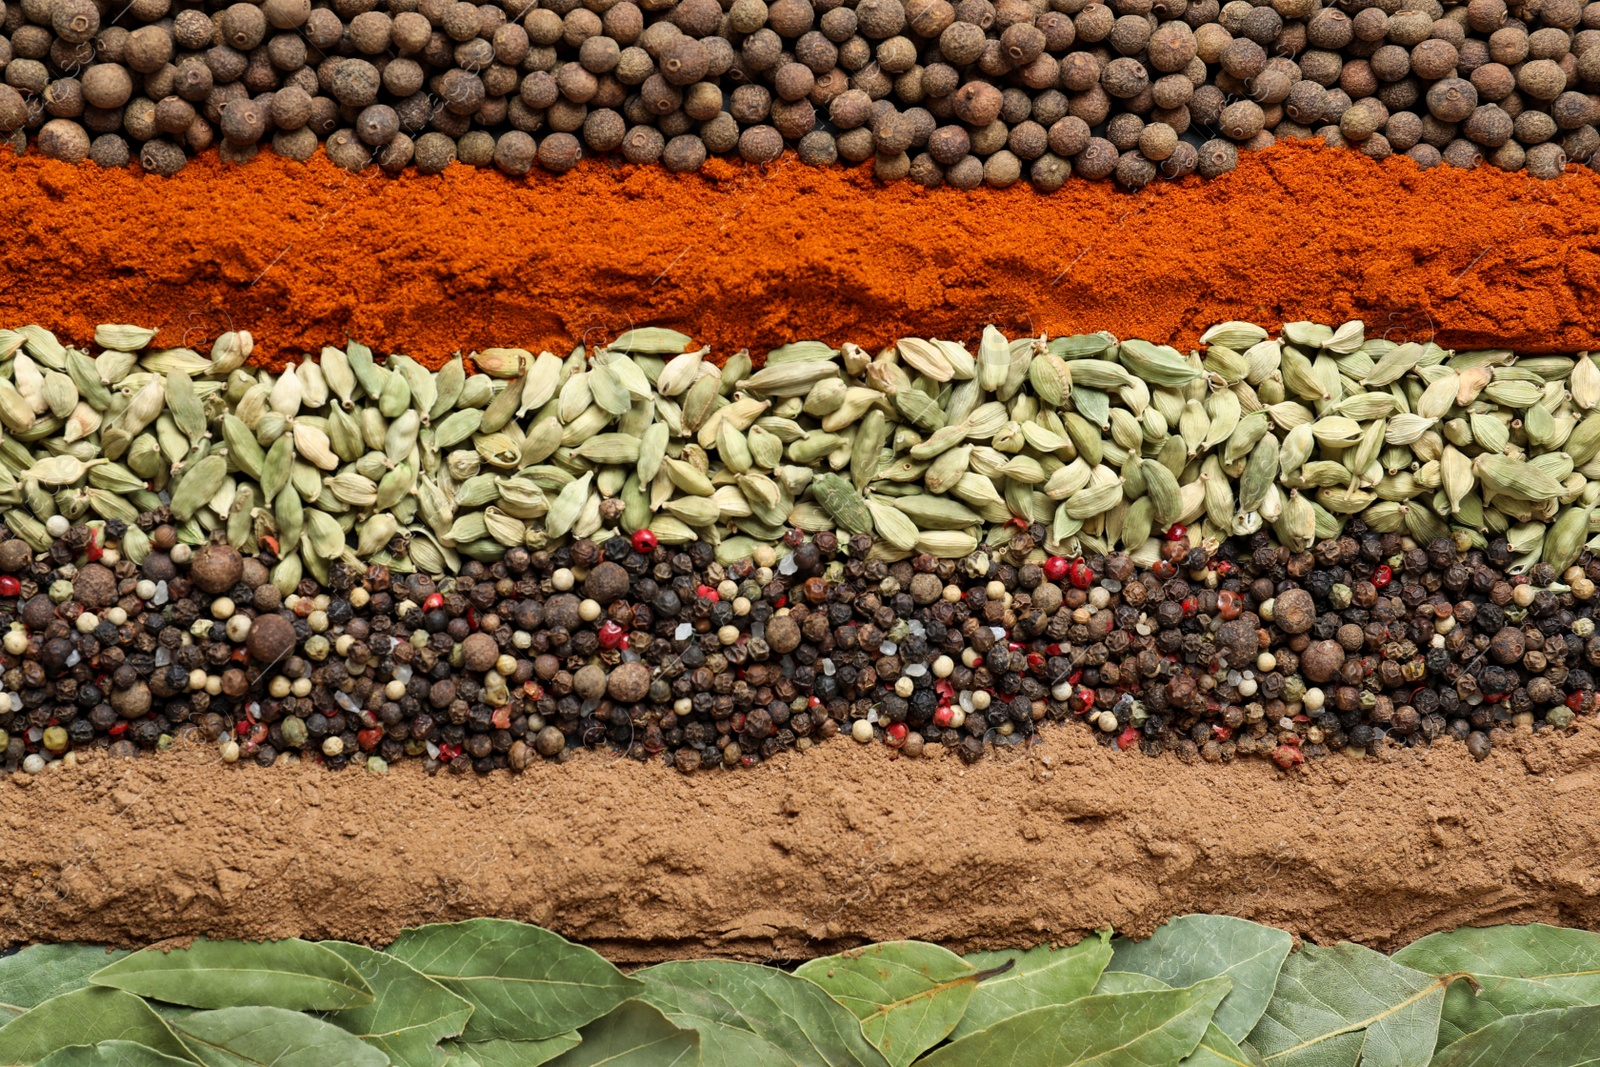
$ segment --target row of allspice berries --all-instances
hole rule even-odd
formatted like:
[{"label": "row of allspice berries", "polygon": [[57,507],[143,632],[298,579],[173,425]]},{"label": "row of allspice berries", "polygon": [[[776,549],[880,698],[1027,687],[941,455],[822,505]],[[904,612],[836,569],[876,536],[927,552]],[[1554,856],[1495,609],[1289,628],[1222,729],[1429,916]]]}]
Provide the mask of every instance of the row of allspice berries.
[{"label": "row of allspice berries", "polygon": [[754,763],[842,731],[916,753],[1020,743],[1049,719],[1083,718],[1110,744],[1215,760],[1260,752],[1289,767],[1308,754],[1459,737],[1482,757],[1502,730],[1565,724],[1593,703],[1593,475],[1600,446],[1600,369],[1589,355],[1528,357],[1367,338],[1361,324],[1287,323],[1278,335],[1237,321],[1206,331],[1204,355],[1102,334],[1011,341],[987,327],[975,344],[906,338],[879,352],[800,341],[771,351],[758,371],[745,351],[716,366],[681,333],[635,329],[592,354],[490,349],[429,369],[352,344],[275,373],[247,368],[254,341],[236,332],[199,351],[153,348],[154,330],[101,326],[95,356],[37,327],[0,332],[0,611],[7,764],[35,772],[76,744],[139,751],[191,733],[221,741],[225,760],[311,751],[336,767],[363,756],[375,769],[404,754],[479,772],[592,746],[666,758],[679,768]]},{"label": "row of allspice berries", "polygon": [[1138,188],[1158,179],[1231,171],[1238,151],[1313,136],[1380,158],[1403,154],[1421,166],[1490,164],[1547,178],[1596,158],[1600,119],[1600,0],[1347,0],[1228,0],[586,0],[239,0],[5,0],[0,5],[0,131],[20,153],[31,142],[47,157],[175,174],[191,153],[217,147],[226,161],[245,161],[262,148],[302,161],[322,146],[341,167],[438,173],[457,161],[524,176],[536,167],[560,174],[593,153],[694,172],[715,154],[766,164],[792,148],[807,165],[872,162],[878,177],[965,188],[1031,183],[1053,191],[1074,175]]}]

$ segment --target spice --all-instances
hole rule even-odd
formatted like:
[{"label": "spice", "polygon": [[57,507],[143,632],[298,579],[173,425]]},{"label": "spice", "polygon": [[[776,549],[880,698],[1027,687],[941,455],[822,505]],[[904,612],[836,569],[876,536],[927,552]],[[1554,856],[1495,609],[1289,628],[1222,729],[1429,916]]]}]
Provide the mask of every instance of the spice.
[{"label": "spice", "polygon": [[[438,363],[454,351],[515,341],[531,351],[556,350],[587,331],[621,332],[613,307],[637,307],[636,318],[692,330],[718,360],[759,338],[772,345],[793,337],[793,321],[821,339],[881,346],[905,335],[963,337],[985,320],[1011,332],[1087,333],[1101,328],[1189,345],[1207,325],[1239,314],[1232,279],[1246,268],[1289,317],[1334,322],[1368,313],[1397,339],[1436,335],[1444,345],[1503,343],[1525,350],[1578,350],[1592,345],[1600,327],[1585,292],[1596,286],[1594,207],[1600,200],[1600,177],[1581,170],[1540,191],[1550,208],[1528,227],[1494,175],[1441,169],[1397,185],[1385,164],[1291,144],[1251,157],[1219,187],[1157,181],[1145,194],[1151,207],[1131,214],[1114,189],[1074,182],[1048,201],[1020,189],[975,194],[897,187],[862,196],[866,175],[783,166],[762,178],[761,211],[740,210],[742,167],[713,160],[700,179],[586,163],[565,178],[560,199],[514,193],[501,174],[461,173],[444,186],[410,185],[399,205],[376,183],[347,183],[319,159],[300,169],[266,155],[242,169],[200,159],[151,201],[131,173],[73,170],[28,157],[0,167],[0,194],[17,207],[0,226],[16,266],[0,302],[0,322],[50,321],[64,338],[87,343],[95,326],[139,305],[168,327],[157,343],[176,346],[231,327],[262,337],[268,365],[346,335]],[[800,234],[806,259],[866,290],[841,304],[820,285],[770,301],[762,250]],[[515,283],[529,300],[489,321],[468,308],[447,323],[417,316],[442,271],[478,288]],[[261,279],[250,290],[205,271],[186,235],[209,226],[223,203],[240,242],[240,277]],[[1035,266],[970,256],[958,235],[979,219],[1000,248],[1023,241],[1060,260],[1061,284],[1041,288]],[[548,254],[539,235],[559,233],[574,271],[605,262],[605,282],[561,284],[525,266]],[[1424,243],[1433,253],[1372,277],[1358,290],[1337,283],[1359,264],[1408,243]],[[86,259],[67,277],[45,257],[39,234],[78,233]],[[481,248],[475,230],[439,223],[468,202],[486,233],[517,232],[520,240]],[[652,283],[666,265],[655,250],[694,241],[696,253],[670,266],[670,286]],[[356,253],[370,241],[395,251],[380,273]],[[859,248],[878,272],[861,282],[842,247]],[[1081,246],[1113,226],[1119,240],[1079,259]],[[724,299],[717,278],[749,279],[739,299]],[[1162,220],[1179,215],[1207,222],[1174,235]],[[1286,238],[1310,227],[1325,235],[1315,248]],[[1379,198],[1394,206],[1379,219],[1367,218],[1361,207]],[[194,329],[196,307],[229,309]],[[1513,274],[1526,299],[1501,299]],[[738,229],[706,226],[706,218],[739,218]],[[925,306],[906,295],[932,291],[941,298]],[[288,188],[305,211],[282,209]]]}]

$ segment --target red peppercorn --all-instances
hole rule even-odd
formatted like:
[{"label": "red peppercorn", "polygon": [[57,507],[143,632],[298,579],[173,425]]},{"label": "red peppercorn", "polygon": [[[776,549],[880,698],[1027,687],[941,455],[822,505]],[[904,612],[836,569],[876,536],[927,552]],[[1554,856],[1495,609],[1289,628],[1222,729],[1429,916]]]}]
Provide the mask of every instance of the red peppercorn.
[{"label": "red peppercorn", "polygon": [[705,584],[700,584],[697,588],[697,596],[703,599],[707,599],[714,603],[720,600],[719,594],[715,588]]},{"label": "red peppercorn", "polygon": [[1272,757],[1275,763],[1281,768],[1287,770],[1300,765],[1304,760],[1304,756],[1297,746],[1285,744],[1278,746],[1273,752]]},{"label": "red peppercorn", "polygon": [[1198,605],[1195,597],[1186,598],[1181,602],[1181,606],[1184,617],[1191,617],[1196,613]]},{"label": "red peppercorn", "polygon": [[1575,712],[1580,712],[1583,708],[1585,701],[1585,695],[1584,691],[1580,690],[1572,693],[1567,697],[1565,703],[1568,708]]},{"label": "red peppercorn", "polygon": [[494,709],[491,716],[491,722],[494,727],[498,729],[505,729],[509,728],[511,719],[511,705],[503,705]]},{"label": "red peppercorn", "polygon": [[954,720],[954,711],[950,706],[942,705],[934,711],[932,718],[933,724],[937,727],[941,729],[949,728]]},{"label": "red peppercorn", "polygon": [[1392,569],[1386,564],[1380,564],[1375,570],[1371,580],[1373,585],[1378,588],[1385,588],[1392,580]]},{"label": "red peppercorn", "polygon": [[479,628],[477,618],[473,608],[468,607],[465,614],[465,618],[470,629],[475,631]]},{"label": "red peppercorn", "polygon": [[1233,572],[1235,568],[1233,564],[1226,560],[1218,560],[1213,562],[1212,568],[1220,577],[1225,577]]},{"label": "red peppercorn", "polygon": [[1041,654],[1036,652],[1034,653],[1029,653],[1026,658],[1028,668],[1036,672],[1042,668],[1045,663],[1045,657]]},{"label": "red peppercorn", "polygon": [[439,745],[439,759],[444,762],[449,762],[461,754],[461,746],[445,743]]},{"label": "red peppercorn", "polygon": [[103,556],[104,550],[99,541],[99,537],[98,533],[92,533],[89,541],[85,549],[85,554],[87,561],[92,562],[99,561]]},{"label": "red peppercorn", "polygon": [[1218,741],[1226,741],[1230,740],[1233,732],[1231,728],[1217,723],[1213,728],[1214,735]]},{"label": "red peppercorn", "polygon": [[1225,621],[1236,619],[1242,613],[1242,599],[1237,592],[1230,590],[1222,590],[1217,593],[1217,607],[1218,615]]},{"label": "red peppercorn", "polygon": [[1176,574],[1177,570],[1175,564],[1165,559],[1158,559],[1152,566],[1152,572],[1155,577],[1164,580],[1171,578]]},{"label": "red peppercorn", "polygon": [[737,712],[731,718],[731,724],[733,732],[738,733],[744,730],[746,722],[746,715],[742,712]]},{"label": "red peppercorn", "polygon": [[428,596],[424,601],[422,607],[423,612],[444,608],[444,596],[437,592]]},{"label": "red peppercorn", "polygon": [[357,744],[361,751],[371,753],[376,749],[382,738],[384,732],[380,726],[357,731]]},{"label": "red peppercorn", "polygon": [[1076,670],[1068,677],[1067,681],[1069,685],[1074,686],[1078,685],[1081,679],[1083,672],[1081,668]]},{"label": "red peppercorn", "polygon": [[1119,734],[1116,742],[1119,750],[1125,751],[1133,747],[1138,743],[1139,737],[1139,731],[1134,727],[1130,725]]},{"label": "red peppercorn", "polygon": [[0,575],[0,597],[15,597],[20,595],[20,581],[15,577],[11,575]]},{"label": "red peppercorn", "polygon": [[1047,559],[1042,568],[1045,576],[1048,580],[1054,582],[1059,581],[1067,574],[1069,562],[1064,556],[1052,556]]},{"label": "red peppercorn", "polygon": [[[108,732],[111,736],[120,736],[126,732],[129,724],[125,721],[119,721],[111,726]],[[241,734],[247,732],[244,728],[247,724],[241,722],[238,726],[242,727],[237,731]]]},{"label": "red peppercorn", "polygon": [[632,534],[631,541],[633,550],[641,554],[649,553],[657,547],[657,536],[648,529],[639,529]]},{"label": "red peppercorn", "polygon": [[898,748],[904,745],[908,732],[908,726],[902,722],[895,722],[888,725],[885,730],[887,743],[890,747]]},{"label": "red peppercorn", "polygon": [[1173,524],[1168,530],[1165,538],[1169,541],[1181,541],[1187,539],[1187,531],[1186,527],[1180,524]]},{"label": "red peppercorn", "polygon": [[1080,589],[1087,589],[1092,585],[1094,578],[1092,570],[1086,562],[1080,558],[1069,564],[1067,574],[1067,578],[1074,587]]},{"label": "red peppercorn", "polygon": [[626,636],[626,631],[614,621],[607,620],[600,628],[598,635],[599,644],[605,649],[616,649],[620,647]]}]

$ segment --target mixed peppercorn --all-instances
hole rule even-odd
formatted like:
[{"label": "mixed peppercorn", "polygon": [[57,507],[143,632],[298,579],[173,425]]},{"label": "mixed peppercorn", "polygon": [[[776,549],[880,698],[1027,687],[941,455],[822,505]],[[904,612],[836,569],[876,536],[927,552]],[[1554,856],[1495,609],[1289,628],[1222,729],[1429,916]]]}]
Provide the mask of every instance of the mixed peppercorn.
[{"label": "mixed peppercorn", "polygon": [[1105,746],[1218,762],[1258,754],[1288,769],[1311,757],[1457,739],[1482,759],[1506,730],[1562,728],[1597,708],[1593,672],[1600,660],[1592,613],[1600,562],[1587,554],[1561,574],[1545,563],[1515,575],[1506,541],[1464,552],[1446,538],[1424,546],[1350,522],[1345,535],[1293,554],[1263,534],[1212,545],[1175,526],[1147,568],[1122,552],[1084,560],[1046,554],[1043,528],[1016,528],[964,559],[877,560],[870,537],[791,534],[725,567],[707,542],[662,547],[649,532],[535,552],[515,547],[493,565],[469,561],[455,580],[335,564],[326,588],[308,579],[284,591],[271,582],[272,555],[245,557],[227,544],[182,544],[163,513],[139,516],[152,548],[140,566],[119,556],[124,523],[65,526],[42,558],[16,537],[0,539],[0,746],[6,770],[36,773],[76,748],[132,755],[188,737],[219,745],[223,760],[270,764],[294,752],[337,769],[359,760],[375,771],[410,756],[430,770],[486,773],[594,749],[680,768],[748,766],[844,733],[915,758],[951,749],[965,761],[1030,740],[1046,722],[1084,722]]}]

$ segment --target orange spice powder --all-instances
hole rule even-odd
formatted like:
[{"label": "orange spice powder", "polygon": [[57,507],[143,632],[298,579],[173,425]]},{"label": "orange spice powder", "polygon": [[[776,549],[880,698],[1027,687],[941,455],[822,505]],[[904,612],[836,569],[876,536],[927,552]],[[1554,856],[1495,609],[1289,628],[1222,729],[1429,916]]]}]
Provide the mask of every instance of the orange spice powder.
[{"label": "orange spice powder", "polygon": [[1485,168],[1420,170],[1401,157],[1378,163],[1352,151],[1288,144],[1242,156],[1238,170],[1211,183],[1192,178],[1129,195],[1106,183],[1073,182],[1048,197],[1023,187],[969,192],[877,183],[866,169],[808,169],[790,156],[765,170],[715,160],[698,176],[592,160],[565,176],[520,180],[458,166],[439,177],[343,173],[320,156],[304,166],[266,154],[242,167],[199,158],[172,180],[24,157],[0,164],[1,326],[37,322],[81,342],[103,321],[159,325],[161,345],[202,345],[227,328],[251,330],[266,363],[354,336],[380,350],[403,350],[434,364],[454,351],[497,345],[560,350],[578,340],[603,341],[634,325],[669,325],[713,346],[715,355],[807,338],[877,345],[907,334],[971,339],[989,321],[1012,333],[1108,331],[1188,346],[1214,321],[1367,320],[1370,335],[1550,351],[1600,347],[1600,174],[1576,167],[1552,183]]}]

